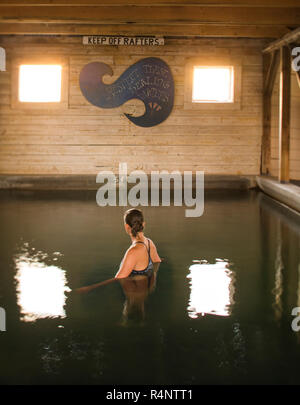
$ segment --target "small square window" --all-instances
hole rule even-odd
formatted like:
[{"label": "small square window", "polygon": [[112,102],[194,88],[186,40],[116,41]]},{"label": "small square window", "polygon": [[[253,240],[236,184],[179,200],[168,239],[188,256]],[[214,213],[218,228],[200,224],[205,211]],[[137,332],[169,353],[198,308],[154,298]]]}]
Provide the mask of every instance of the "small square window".
[{"label": "small square window", "polygon": [[242,106],[241,100],[242,92],[242,67],[240,58],[226,55],[217,55],[211,56],[200,56],[188,58],[185,65],[184,96],[184,110],[207,111],[226,111],[241,110]]},{"label": "small square window", "polygon": [[40,103],[59,103],[61,100],[61,96],[62,66],[58,65],[21,65],[19,68],[19,102]]},{"label": "small square window", "polygon": [[193,71],[192,100],[193,103],[234,103],[234,70],[233,66],[218,66],[214,67],[210,66],[194,66]]},{"label": "small square window", "polygon": [[11,82],[11,107],[15,109],[28,110],[43,110],[47,109],[60,110],[64,110],[69,108],[69,58],[58,55],[46,55],[42,56],[19,56],[12,59]]}]

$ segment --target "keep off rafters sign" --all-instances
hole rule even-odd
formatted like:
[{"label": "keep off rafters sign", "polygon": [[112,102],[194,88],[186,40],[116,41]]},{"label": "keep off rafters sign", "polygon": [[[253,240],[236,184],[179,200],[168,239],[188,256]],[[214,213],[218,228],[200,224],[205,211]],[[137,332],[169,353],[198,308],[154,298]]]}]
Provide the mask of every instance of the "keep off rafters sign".
[{"label": "keep off rafters sign", "polygon": [[115,36],[83,36],[83,45],[110,45],[145,46],[159,46],[164,45],[164,38],[152,37],[137,37]]}]

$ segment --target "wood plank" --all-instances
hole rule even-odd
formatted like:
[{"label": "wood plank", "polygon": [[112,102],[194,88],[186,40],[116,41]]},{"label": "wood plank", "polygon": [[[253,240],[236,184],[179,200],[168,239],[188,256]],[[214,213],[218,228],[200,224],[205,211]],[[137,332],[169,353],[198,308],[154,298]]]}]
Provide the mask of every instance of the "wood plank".
[{"label": "wood plank", "polygon": [[[214,54],[221,52],[224,54],[233,54],[238,56],[243,54],[256,55],[258,50],[261,51],[268,42],[268,39],[242,38],[219,38],[196,37],[191,38],[181,37],[167,37],[166,44],[162,47],[147,47],[133,46],[129,48],[121,46],[117,48],[117,52],[112,52],[115,48],[105,46],[101,47],[101,55],[109,57],[119,57],[126,56],[130,58],[135,55],[147,53],[155,51],[160,52],[164,50],[177,61],[182,61],[182,51],[186,54],[190,53],[194,50]],[[60,36],[45,36],[27,35],[20,38],[16,38],[12,36],[2,36],[0,39],[3,46],[14,48],[22,46],[29,47],[34,50],[38,47],[44,46],[55,47],[60,50],[63,47],[68,49],[69,56],[73,58],[82,58],[88,55],[93,57],[96,52],[99,52],[99,46],[82,47],[82,37],[76,35]],[[72,29],[76,30],[77,25],[64,24]],[[112,25],[105,25],[103,27],[121,27],[125,25],[110,26]],[[164,25],[160,26],[155,25],[154,28],[159,27],[164,27]],[[180,47],[180,53],[176,50]],[[69,30],[69,35],[73,32]]]},{"label": "wood plank", "polygon": [[290,178],[289,173],[289,162],[290,140],[290,106],[291,84],[291,57],[289,47],[283,46],[280,51],[280,91],[279,114],[279,181],[284,182],[288,182]]},{"label": "wood plank", "polygon": [[269,170],[271,155],[270,148],[271,142],[270,137],[271,139],[271,105],[270,96],[268,95],[264,95],[263,100],[263,129],[262,142],[261,165],[261,173],[264,174],[269,174]]},{"label": "wood plank", "polygon": [[117,7],[113,6],[103,6],[99,7],[95,6],[88,7],[82,6],[75,7],[63,6],[58,7],[48,6],[39,7],[29,6],[23,7],[1,6],[0,11],[1,19],[7,22],[20,22],[24,21],[39,22],[67,22],[78,23],[82,22],[113,23],[166,23],[181,24],[185,22],[190,23],[216,23],[250,25],[265,25],[263,24],[298,26],[300,19],[300,7],[291,8],[281,7],[269,7],[267,13],[262,7],[249,7],[245,15],[245,8],[233,7],[225,7],[221,9],[217,7],[187,6],[161,6],[157,7],[153,6],[121,6]]},{"label": "wood plank", "polygon": [[[11,167],[16,166],[25,167],[32,164],[43,166],[48,164],[57,165],[71,165],[85,167],[85,165],[104,166],[102,165],[108,166],[112,165],[118,168],[119,162],[125,162],[129,165],[135,165],[135,167],[141,167],[145,161],[137,161],[137,158],[133,156],[125,155],[121,157],[116,155],[110,156],[91,156],[87,157],[84,155],[78,155],[74,156],[70,155],[48,155],[38,156],[28,154],[30,155],[1,155],[0,166],[4,167],[7,165]],[[198,157],[191,158],[188,164],[184,157],[178,157],[175,162],[174,157],[166,156],[163,157],[159,156],[151,161],[147,161],[147,165],[154,168],[159,166],[168,167],[168,165],[172,167],[176,166],[181,167],[193,165],[205,166],[209,168],[228,165],[229,166],[241,167],[246,166],[257,166],[259,169],[259,159],[252,157],[245,159],[245,156],[237,157],[234,159],[230,159],[226,157],[218,160],[217,163],[213,161],[211,156],[203,156],[196,158]]]},{"label": "wood plank", "polygon": [[57,145],[54,144],[50,145],[33,144],[35,145],[24,144],[23,147],[16,145],[1,145],[0,155],[3,159],[5,155],[24,156],[31,156],[38,160],[43,160],[45,156],[56,155],[60,158],[66,156],[73,157],[75,162],[77,156],[85,156],[89,159],[105,159],[127,157],[128,161],[136,160],[136,156],[147,159],[152,162],[156,162],[161,160],[161,158],[171,160],[175,157],[179,159],[187,159],[190,161],[201,161],[218,156],[220,160],[225,159],[230,159],[233,161],[240,161],[241,157],[247,156],[249,160],[257,158],[260,145],[242,145],[244,146],[236,145],[191,145],[169,145],[165,146],[159,145],[133,145]]},{"label": "wood plank", "polygon": [[[181,130],[184,130],[184,126],[188,125],[205,127],[209,125],[213,127],[214,125],[218,126],[222,125],[227,126],[244,126],[246,127],[259,126],[261,123],[262,116],[256,113],[245,115],[236,114],[232,115],[228,110],[228,115],[221,114],[216,116],[203,114],[201,115],[192,117],[188,116],[174,116],[170,115],[159,127],[163,134],[163,132],[165,127],[173,126],[174,131],[176,130],[175,126],[181,126]],[[106,127],[110,127],[115,125],[122,126],[126,129],[132,128],[132,132],[137,132],[140,130],[123,115],[117,116],[101,116],[100,114],[97,116],[91,116],[88,121],[84,121],[84,116],[68,116],[62,117],[61,125],[65,126],[69,125],[70,130],[76,126],[81,127],[83,131],[94,128],[96,130],[98,126]],[[32,116],[28,115],[29,116],[14,116],[10,118],[10,124],[27,125],[33,124],[41,126],[41,130],[51,125],[54,131],[57,124],[57,118],[53,117],[41,116],[33,121]],[[148,132],[152,133],[152,128],[148,128]]]},{"label": "wood plank", "polygon": [[[88,162],[84,164],[61,164],[53,163],[36,164],[29,162],[23,166],[21,160],[17,165],[13,163],[7,164],[8,163],[3,164],[0,160],[0,174],[28,174],[33,175],[38,173],[39,175],[46,174],[92,174],[96,176],[97,173],[102,170],[110,170],[118,174],[118,164],[113,165],[109,164],[95,165]],[[142,164],[138,166],[139,170],[144,170],[147,174],[154,170],[167,170],[170,172],[174,170],[178,170],[182,171],[187,170],[195,172],[197,170],[201,170],[211,174],[254,175],[258,175],[258,169],[257,165],[228,165],[208,166],[200,164],[192,165],[194,164],[164,164],[163,162],[157,165]],[[128,165],[128,171],[136,170],[137,165],[133,163]]]},{"label": "wood plank", "polygon": [[268,67],[265,66],[268,62],[265,60],[269,58],[268,55],[264,56],[264,64],[266,71],[264,79],[264,94],[269,95],[272,93],[276,76],[277,71],[279,66],[279,51],[275,50],[275,51],[271,53],[270,62]]},{"label": "wood plank", "polygon": [[72,133],[65,135],[46,135],[37,131],[30,129],[27,133],[21,130],[15,131],[7,129],[5,135],[0,135],[0,145],[18,145],[23,148],[28,145],[44,145],[87,146],[111,146],[119,145],[134,146],[138,145],[147,146],[178,146],[182,145],[206,147],[215,145],[225,147],[232,144],[235,146],[260,146],[260,138],[259,134],[251,135],[247,136],[243,135],[234,135],[227,133],[218,136],[204,135],[190,135],[176,134],[159,136],[158,134],[150,136],[146,135],[138,135],[140,136],[128,135],[97,135],[88,134],[82,135],[76,135]]},{"label": "wood plank", "polygon": [[[8,168],[12,168],[19,169],[19,167],[24,168],[33,165],[41,167],[48,165],[53,165],[53,167],[61,165],[74,166],[79,166],[84,169],[86,166],[93,165],[94,167],[113,166],[118,167],[120,162],[125,162],[129,165],[134,165],[135,169],[142,168],[146,158],[142,161],[137,159],[137,156],[133,156],[125,155],[120,158],[120,156],[92,156],[78,155],[74,156],[70,155],[45,155],[41,156],[31,155],[1,155],[0,164],[0,170],[5,170],[9,171]],[[193,165],[207,168],[207,172],[211,174],[211,169],[221,166],[234,166],[242,170],[243,166],[255,166],[259,171],[259,159],[255,156],[247,158],[244,156],[237,156],[233,159],[226,156],[222,157],[218,157],[217,164],[215,161],[218,156],[207,156],[203,155],[190,158],[188,164],[185,157],[178,156],[175,161],[174,156],[158,156],[152,160],[147,159],[147,165],[153,170],[157,167],[186,167]]]},{"label": "wood plank", "polygon": [[[3,0],[2,3],[3,6],[57,6],[63,6],[67,5],[72,6],[106,6],[115,5],[113,6],[126,5],[133,5],[137,6],[152,5],[158,6],[165,5],[181,6],[182,5],[221,7],[235,6],[240,7],[282,7],[283,1],[281,0],[203,0],[150,0],[140,0],[136,1],[130,0],[67,0],[53,0],[49,1],[43,0]],[[299,4],[298,0],[284,0],[284,7],[297,7]]]},{"label": "wood plank", "polygon": [[296,74],[298,86],[300,87],[300,71],[297,71]]},{"label": "wood plank", "polygon": [[53,139],[52,144],[57,139],[61,139],[67,142],[67,139],[86,139],[81,143],[88,143],[91,138],[90,143],[94,143],[97,138],[101,143],[113,144],[117,143],[122,144],[133,142],[135,144],[146,142],[145,139],[149,139],[149,143],[158,144],[164,143],[170,140],[169,144],[172,144],[171,140],[174,138],[173,144],[188,144],[189,140],[193,143],[200,142],[205,139],[208,144],[214,143],[219,144],[223,142],[228,144],[232,141],[240,138],[242,142],[247,142],[251,143],[253,139],[260,139],[261,131],[261,126],[250,126],[246,127],[242,126],[214,126],[188,125],[176,127],[166,125],[162,131],[159,126],[151,128],[151,131],[145,133],[144,129],[140,127],[135,129],[129,133],[128,128],[123,126],[115,127],[101,127],[82,128],[81,126],[57,125],[55,127],[47,126],[42,127],[38,124],[17,125],[8,123],[1,126],[0,133],[0,141],[3,139],[14,139],[16,136],[22,144],[27,142],[23,137],[34,136],[40,136],[40,140],[44,137],[49,137],[49,140]]}]

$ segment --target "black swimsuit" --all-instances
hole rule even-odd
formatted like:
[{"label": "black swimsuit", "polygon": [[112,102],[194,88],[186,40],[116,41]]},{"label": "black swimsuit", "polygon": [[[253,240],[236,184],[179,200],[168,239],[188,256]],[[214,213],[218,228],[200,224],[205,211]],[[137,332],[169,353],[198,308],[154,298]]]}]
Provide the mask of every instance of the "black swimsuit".
[{"label": "black swimsuit", "polygon": [[135,243],[141,243],[146,247],[148,254],[149,259],[147,267],[143,270],[132,270],[132,273],[131,271],[130,276],[141,275],[147,275],[151,274],[151,273],[153,269],[153,263],[150,254],[150,242],[148,238],[148,249],[144,242],[138,241]]}]

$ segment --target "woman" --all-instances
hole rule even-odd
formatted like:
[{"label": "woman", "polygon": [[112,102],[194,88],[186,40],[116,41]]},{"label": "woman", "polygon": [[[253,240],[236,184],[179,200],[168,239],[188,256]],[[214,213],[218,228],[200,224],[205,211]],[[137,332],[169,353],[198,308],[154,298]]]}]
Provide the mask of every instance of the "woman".
[{"label": "woman", "polygon": [[141,275],[151,275],[153,270],[153,263],[159,263],[161,260],[154,244],[151,240],[145,237],[143,232],[145,224],[142,212],[137,209],[129,209],[124,216],[124,225],[126,233],[130,236],[132,243],[125,254],[115,278],[124,278]]},{"label": "woman", "polygon": [[124,222],[125,230],[132,240],[132,244],[126,252],[115,277],[92,285],[76,289],[76,293],[87,293],[97,288],[111,283],[117,280],[129,277],[136,276],[135,279],[141,278],[141,276],[148,276],[148,279],[153,273],[153,264],[162,262],[161,261],[154,244],[151,240],[145,237],[143,231],[145,224],[142,212],[137,209],[129,209],[124,216]]}]

